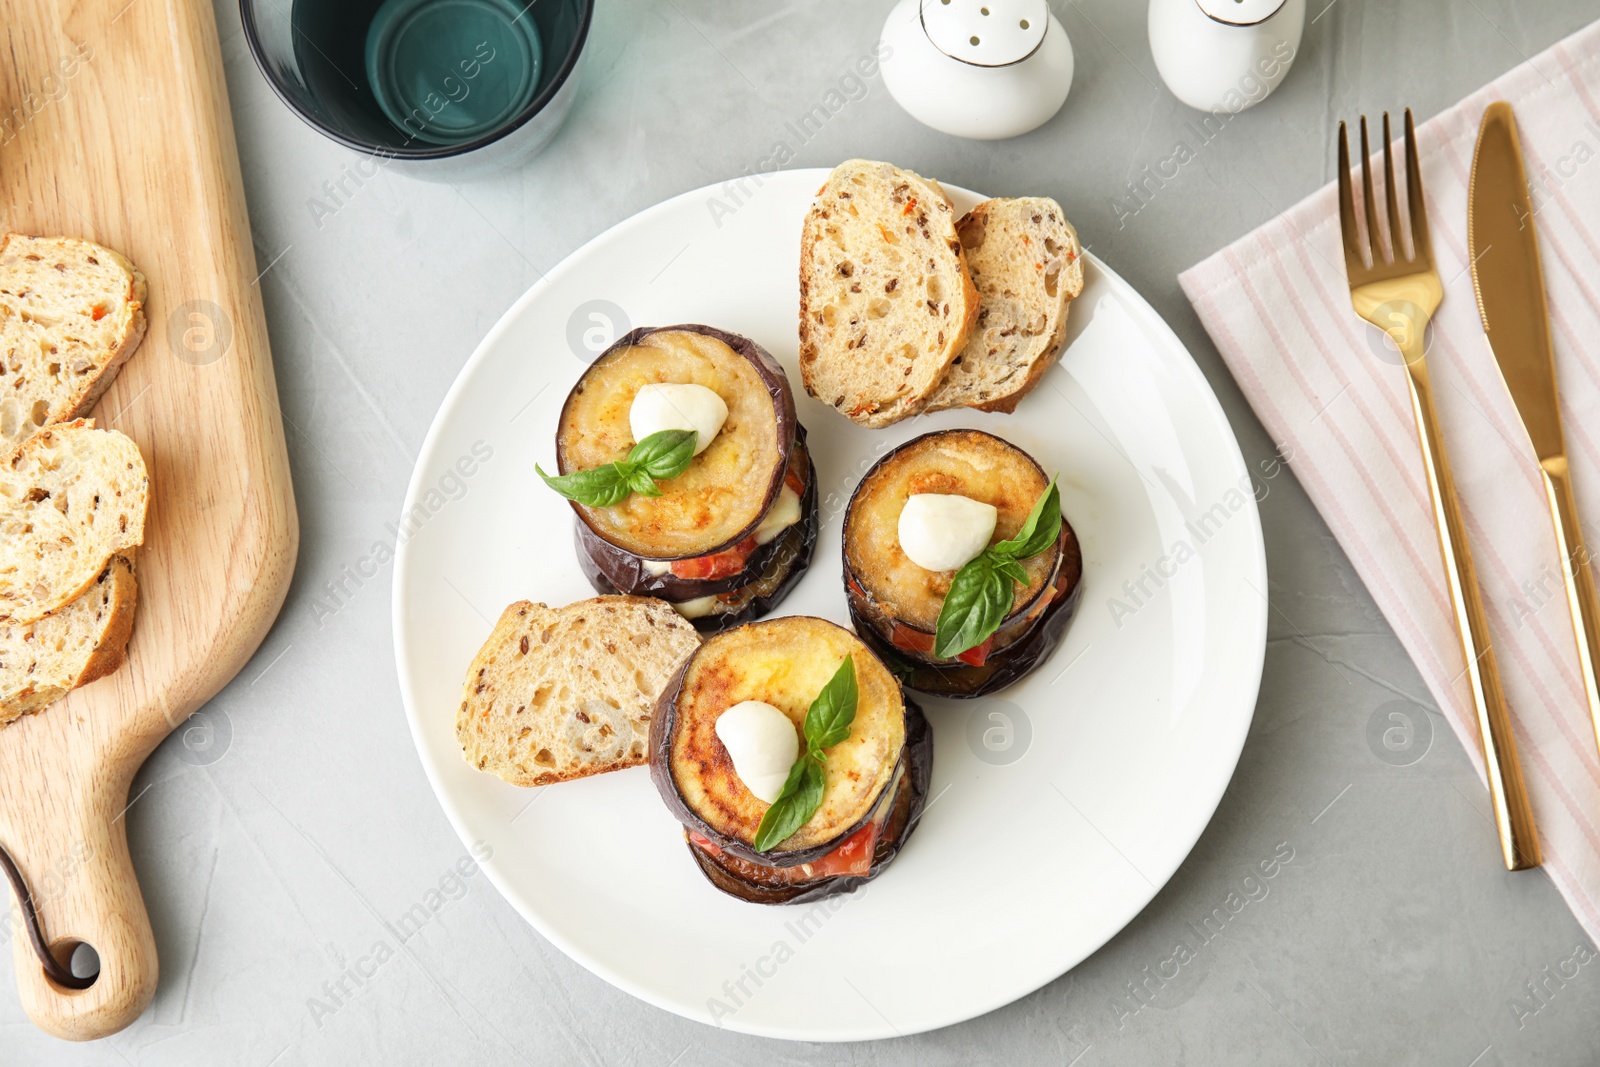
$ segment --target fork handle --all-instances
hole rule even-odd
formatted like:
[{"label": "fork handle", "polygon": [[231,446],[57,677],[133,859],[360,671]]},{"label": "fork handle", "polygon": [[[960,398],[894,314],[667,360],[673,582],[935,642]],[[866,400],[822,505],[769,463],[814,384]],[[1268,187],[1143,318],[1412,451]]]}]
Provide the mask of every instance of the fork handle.
[{"label": "fork handle", "polygon": [[1480,739],[1504,862],[1508,871],[1539,867],[1542,855],[1511,724],[1456,489],[1445,452],[1427,364],[1419,353],[1406,352],[1409,389],[1428,481],[1443,562],[1479,726]]},{"label": "fork handle", "polygon": [[1563,574],[1590,716],[1600,745],[1600,655],[1600,607],[1591,571],[1589,555],[1584,542],[1566,456],[1557,456],[1541,461],[1541,468],[1553,522],[1563,558]]}]

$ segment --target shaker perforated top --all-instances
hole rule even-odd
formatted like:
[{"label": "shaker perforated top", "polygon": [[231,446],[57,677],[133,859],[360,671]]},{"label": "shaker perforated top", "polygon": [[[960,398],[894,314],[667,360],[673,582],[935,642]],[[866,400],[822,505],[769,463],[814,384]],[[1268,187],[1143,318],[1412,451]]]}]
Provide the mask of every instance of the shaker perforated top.
[{"label": "shaker perforated top", "polygon": [[1049,17],[1048,0],[921,0],[921,18],[927,35],[937,49],[955,59],[978,66],[998,67],[1016,63],[1030,56],[1044,39]]},{"label": "shaker perforated top", "polygon": [[534,98],[540,79],[542,47],[534,20],[516,0],[385,0],[369,27],[365,48],[367,77],[379,105],[389,121],[419,142],[443,145],[457,144],[487,134],[509,121]]},{"label": "shaker perforated top", "polygon": [[1196,0],[1197,5],[1203,13],[1215,21],[1230,25],[1249,26],[1265,21],[1283,7],[1287,0]]}]

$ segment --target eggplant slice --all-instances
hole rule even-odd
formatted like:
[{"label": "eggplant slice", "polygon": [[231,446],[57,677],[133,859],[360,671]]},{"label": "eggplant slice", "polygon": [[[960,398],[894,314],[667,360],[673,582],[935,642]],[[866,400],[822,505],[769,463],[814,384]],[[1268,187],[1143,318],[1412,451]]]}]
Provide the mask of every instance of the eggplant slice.
[{"label": "eggplant slice", "polygon": [[993,542],[1013,537],[1049,482],[1042,468],[1028,454],[995,436],[975,430],[952,430],[925,434],[888,453],[861,481],[847,509],[843,538],[844,577],[851,618],[858,632],[910,689],[944,697],[974,697],[993,693],[1018,681],[1057,648],[1080,598],[1083,569],[1081,550],[1075,531],[1065,519],[1056,546],[1022,563],[1030,581],[1017,589],[1012,609],[1000,626],[981,665],[932,655],[936,622],[955,572],[931,572],[910,561],[899,546],[898,519],[908,497],[915,493],[953,493],[990,503],[999,511]]},{"label": "eggplant slice", "polygon": [[[747,625],[711,637],[687,660],[659,698],[652,720],[649,750],[652,778],[665,803],[686,829],[696,861],[713,885],[741,898],[764,903],[800,902],[851,889],[881,872],[907,839],[925,803],[932,762],[932,735],[920,710],[906,699],[899,683],[865,643],[844,628],[817,618],[795,616]],[[776,848],[761,854],[750,847],[768,805],[747,790],[714,730],[719,714],[740,701],[757,698],[778,707],[801,729],[807,709],[847,654],[854,656],[859,694],[857,713],[848,738],[828,750],[822,804],[809,821]],[[868,872],[812,875],[811,867],[872,826],[878,827]]]},{"label": "eggplant slice", "polygon": [[778,500],[786,478],[797,436],[793,394],[783,369],[769,353],[748,339],[706,326],[690,324],[633,330],[599,356],[570,392],[561,411],[557,432],[557,467],[562,474],[595,468],[624,458],[634,445],[629,415],[635,395],[646,383],[695,383],[716,391],[730,411],[719,434],[682,475],[659,483],[660,496],[633,495],[613,507],[592,508],[570,501],[576,515],[598,540],[645,559],[668,560],[709,556],[732,548],[751,535]]}]

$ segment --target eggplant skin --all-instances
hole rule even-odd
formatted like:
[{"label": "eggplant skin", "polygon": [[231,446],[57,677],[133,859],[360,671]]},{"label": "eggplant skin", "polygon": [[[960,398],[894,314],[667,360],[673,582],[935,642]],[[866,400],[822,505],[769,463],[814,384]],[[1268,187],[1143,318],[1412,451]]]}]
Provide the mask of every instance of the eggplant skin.
[{"label": "eggplant skin", "polygon": [[[759,619],[770,613],[796,586],[808,570],[813,556],[820,524],[816,487],[816,473],[813,467],[808,469],[807,493],[802,497],[802,519],[762,549],[775,548],[773,553],[761,553],[768,568],[781,562],[780,553],[793,553],[770,589],[754,595],[734,610],[702,616],[689,621],[702,634],[716,633]],[[590,543],[583,538],[581,522],[576,540],[579,565],[592,588],[603,595],[621,592],[586,549]],[[721,591],[722,582],[695,583],[677,578],[689,588],[687,594],[668,598],[672,600],[685,600]],[[773,577],[748,568],[733,580],[746,583],[743,588]]]},{"label": "eggplant skin", "polygon": [[[652,335],[677,332],[695,334],[720,342],[745,361],[765,388],[772,403],[776,454],[765,486],[750,485],[751,504],[738,509],[750,518],[735,529],[729,522],[717,523],[717,512],[705,513],[703,493],[683,499],[681,494],[665,493],[663,498],[630,498],[617,508],[646,508],[649,515],[660,511],[674,501],[698,515],[697,523],[705,523],[717,529],[715,536],[657,526],[657,534],[677,539],[677,550],[655,551],[643,531],[630,540],[623,526],[605,521],[620,513],[615,509],[591,509],[574,501],[568,502],[578,519],[591,529],[596,538],[627,550],[651,554],[651,558],[684,558],[712,554],[735,546],[754,530],[777,500],[782,488],[798,428],[792,388],[780,363],[751,339],[698,323],[639,328],[629,332],[596,358],[569,392],[559,417],[556,438],[557,468],[562,473],[618,458],[625,449],[618,448],[615,454],[575,459],[571,451],[584,452],[569,434],[586,402],[585,389],[610,368],[613,355],[646,342]],[[718,447],[715,442],[696,462],[705,461]],[[686,513],[674,517],[681,520],[695,517]],[[696,535],[705,538],[704,543],[692,540]]]},{"label": "eggplant skin", "polygon": [[[859,637],[827,620],[798,615],[751,625],[711,638],[691,655],[664,689],[653,711],[647,748],[653,781],[666,806],[681,823],[733,856],[767,867],[791,867],[821,859],[871,820],[879,810],[886,791],[909,759],[905,737],[910,724],[902,687]],[[845,638],[855,657],[864,709],[857,713],[884,722],[890,737],[854,730],[849,740],[830,750],[829,781],[851,789],[826,801],[820,815],[842,800],[846,805],[825,837],[811,821],[794,835],[801,843],[782,851],[756,852],[749,843],[766,807],[742,787],[705,711],[688,725],[691,733],[678,743],[684,728],[679,703],[696,698],[726,700],[725,707],[744,699],[769,699],[795,717],[815,693],[771,691],[765,698],[755,691],[757,679],[766,678],[795,691],[803,670],[793,653],[770,651],[755,642],[779,637],[775,628],[821,627]],[[676,775],[678,765],[696,765],[702,801],[723,826],[715,826],[685,798]],[[762,652],[751,663],[732,658],[742,642]],[[862,781],[853,769],[858,763],[881,786]],[[692,671],[695,690],[685,692]],[[726,663],[706,658],[726,655]],[[892,747],[881,752],[885,739]],[[859,800],[849,802],[852,790]]]},{"label": "eggplant skin", "polygon": [[[575,542],[580,561],[587,575],[591,570],[598,572],[608,584],[608,589],[630,595],[651,596],[677,602],[733,591],[752,584],[760,578],[784,541],[782,534],[754,551],[740,573],[717,579],[680,578],[672,574],[654,575],[644,568],[646,558],[614,545],[600,537],[580,518],[575,524]],[[816,472],[805,442],[805,429],[799,426],[792,460],[802,464],[807,486],[801,500],[802,524],[809,522],[814,526],[817,509]]]},{"label": "eggplant skin", "polygon": [[891,813],[875,849],[871,867],[866,875],[841,875],[783,887],[760,885],[743,878],[719,863],[716,858],[690,842],[686,844],[696,865],[711,884],[724,893],[746,902],[767,905],[797,905],[810,904],[839,894],[851,892],[882,874],[898,855],[916,828],[924,811],[931,781],[933,758],[932,731],[920,707],[908,698],[906,702],[906,773],[894,799],[896,810]]},{"label": "eggplant skin", "polygon": [[958,662],[932,663],[894,647],[864,611],[855,592],[846,588],[851,621],[861,639],[879,655],[907,689],[945,698],[960,699],[990,695],[1017,683],[1047,659],[1062,642],[1083,593],[1083,556],[1074,530],[1063,520],[1064,543],[1061,575],[1067,583],[1065,594],[1053,601],[1027,631],[1002,649],[991,654],[981,668]]}]

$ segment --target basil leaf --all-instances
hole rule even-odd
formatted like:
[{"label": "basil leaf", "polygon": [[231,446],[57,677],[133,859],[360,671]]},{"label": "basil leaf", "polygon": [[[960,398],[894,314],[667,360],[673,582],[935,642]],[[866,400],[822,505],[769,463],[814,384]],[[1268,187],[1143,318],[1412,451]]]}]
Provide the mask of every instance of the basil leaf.
[{"label": "basil leaf", "polygon": [[1059,536],[1062,521],[1059,490],[1056,484],[1056,478],[1052,478],[1045,492],[1035,504],[1019,531],[1011,540],[996,543],[987,552],[1012,559],[1026,559],[1045,551],[1055,543]]},{"label": "basil leaf", "polygon": [[662,492],[657,486],[655,481],[650,474],[639,468],[628,469],[626,462],[621,465],[627,472],[627,484],[632,491],[641,495],[653,497],[661,496]]},{"label": "basil leaf", "polygon": [[764,814],[752,843],[756,852],[766,852],[792,835],[808,821],[820,806],[824,789],[823,764],[808,754],[803,754],[793,766],[780,795]]},{"label": "basil leaf", "polygon": [[809,707],[804,723],[804,730],[808,751],[820,758],[822,750],[838,744],[847,738],[856,713],[858,701],[858,685],[852,655],[847,655],[835,673]]},{"label": "basil leaf", "polygon": [[998,569],[998,562],[985,552],[967,563],[957,573],[945,598],[936,626],[934,655],[941,658],[952,657],[979,645],[996,631],[1011,609],[1014,599],[1014,582],[1012,577]]},{"label": "basil leaf", "polygon": [[694,430],[664,430],[649,435],[633,447],[626,459],[589,470],[556,476],[547,475],[536,464],[536,471],[548,486],[564,497],[589,507],[608,507],[616,505],[633,493],[654,497],[663,495],[655,480],[677,477],[685,471],[693,458],[698,432]]},{"label": "basil leaf", "polygon": [[1005,575],[1015,581],[1027,585],[1029,580],[1026,570],[1019,561],[1012,559],[995,559],[993,564],[997,572]]},{"label": "basil leaf", "polygon": [[634,446],[625,462],[655,479],[667,479],[679,476],[687,469],[693,457],[699,433],[694,430],[664,430],[648,435]]},{"label": "basil leaf", "polygon": [[629,495],[630,489],[627,477],[617,464],[608,464],[592,470],[575,472],[567,475],[550,476],[536,465],[536,471],[546,484],[561,496],[589,507],[608,507],[619,503]]}]

